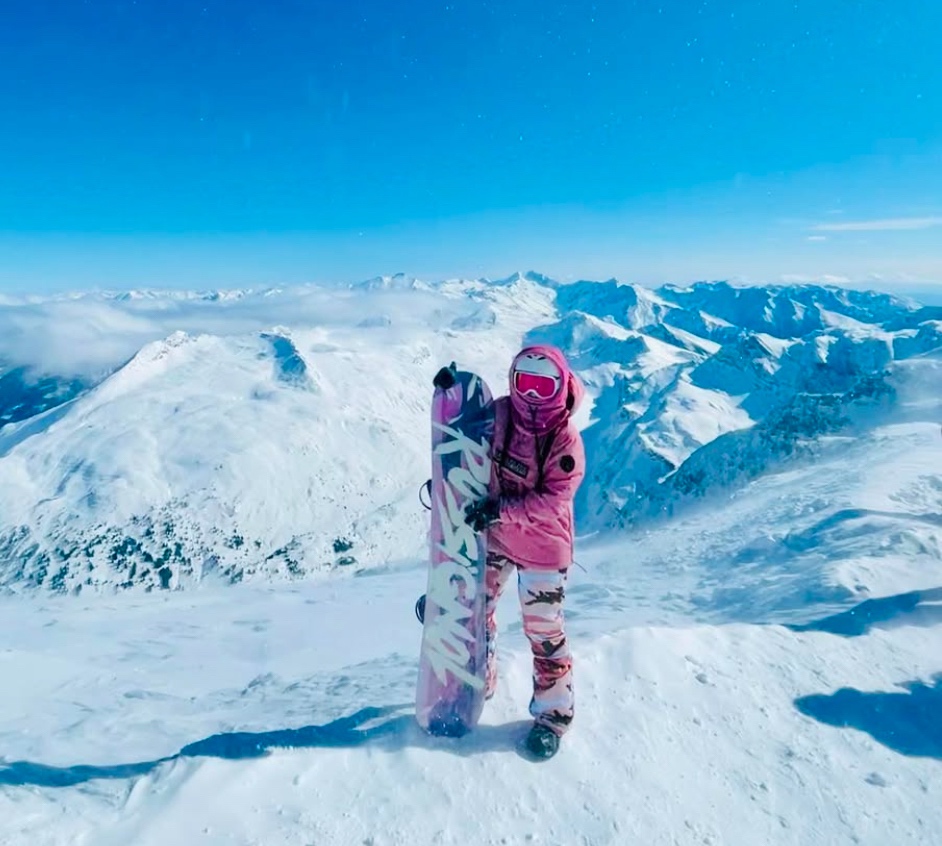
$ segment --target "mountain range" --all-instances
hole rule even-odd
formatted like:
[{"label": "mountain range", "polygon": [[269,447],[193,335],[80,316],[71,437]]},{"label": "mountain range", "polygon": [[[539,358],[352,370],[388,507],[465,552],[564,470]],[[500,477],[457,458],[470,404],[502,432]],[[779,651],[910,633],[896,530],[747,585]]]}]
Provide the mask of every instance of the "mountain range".
[{"label": "mountain range", "polygon": [[255,291],[95,293],[12,301],[0,305],[0,574],[0,588],[14,592],[36,588],[57,591],[179,588],[205,580],[293,579],[338,571],[369,571],[424,556],[426,518],[415,493],[429,474],[429,403],[432,375],[450,360],[481,374],[498,394],[506,391],[506,367],[521,344],[546,341],[562,348],[587,386],[590,400],[580,414],[589,470],[576,502],[578,527],[584,536],[637,530],[796,460],[813,461],[821,442],[866,431],[899,411],[910,386],[939,378],[942,310],[883,293],[814,285],[744,286],[718,282],[650,289],[613,280],[562,283],[533,272],[498,280],[423,281],[399,273],[342,288],[310,286]]}]

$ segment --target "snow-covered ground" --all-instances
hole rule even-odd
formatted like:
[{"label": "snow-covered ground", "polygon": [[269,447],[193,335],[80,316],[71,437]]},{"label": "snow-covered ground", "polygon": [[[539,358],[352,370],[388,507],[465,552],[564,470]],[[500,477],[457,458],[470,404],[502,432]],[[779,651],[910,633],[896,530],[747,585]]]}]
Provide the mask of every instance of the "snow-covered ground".
[{"label": "snow-covered ground", "polygon": [[[155,846],[165,844],[860,844],[877,846],[942,843],[942,365],[922,315],[893,306],[865,321],[826,330],[784,326],[772,310],[744,336],[723,327],[751,319],[726,302],[695,334],[689,309],[667,321],[660,293],[615,320],[593,314],[584,291],[577,336],[567,347],[595,392],[586,438],[603,457],[600,431],[642,467],[683,458],[691,473],[713,456],[752,456],[775,438],[722,449],[723,438],[740,430],[731,407],[698,393],[730,378],[730,349],[754,349],[739,377],[811,366],[797,350],[823,351],[845,365],[874,354],[871,339],[885,335],[884,349],[907,342],[920,348],[874,363],[891,390],[862,402],[845,401],[846,420],[810,432],[798,428],[790,453],[770,454],[740,475],[716,474],[702,490],[626,528],[592,530],[577,549],[566,614],[576,662],[577,718],[557,757],[540,765],[523,758],[516,747],[527,726],[530,661],[512,591],[500,609],[501,683],[480,727],[460,741],[426,738],[414,723],[413,703],[420,631],[411,606],[423,589],[422,516],[411,500],[411,463],[421,463],[425,432],[393,439],[399,451],[377,473],[377,499],[367,501],[354,519],[370,517],[399,553],[294,574],[261,567],[235,584],[223,567],[205,570],[182,590],[50,592],[18,557],[2,563],[8,595],[0,597],[0,845]],[[104,377],[84,375],[95,386],[0,431],[0,516],[6,525],[87,527],[89,515],[141,514],[129,505],[177,502],[182,491],[228,528],[240,509],[256,509],[249,525],[314,523],[298,479],[339,461],[355,483],[374,456],[342,447],[371,436],[375,445],[392,438],[382,421],[424,427],[428,392],[414,374],[433,370],[452,349],[496,384],[513,348],[526,335],[564,336],[575,327],[555,291],[538,280],[518,280],[467,296],[467,283],[413,292],[406,280],[378,280],[363,300],[383,305],[325,329],[286,324],[264,330],[272,338],[244,330],[174,336],[162,322],[131,363]],[[774,406],[773,392],[724,390],[758,429]],[[402,382],[375,399],[374,430],[367,394],[337,388],[381,371]],[[617,397],[643,377],[654,385],[633,395],[638,411],[616,421]],[[92,503],[80,497],[84,471],[111,482]],[[325,513],[325,536],[351,531],[339,505]],[[817,370],[832,399],[849,369]],[[188,431],[196,443],[219,452],[181,459]],[[604,354],[587,342],[601,323],[613,346]],[[266,483],[263,496],[230,497],[241,486]],[[255,389],[268,393],[252,416],[244,411]],[[394,419],[383,418],[390,396],[399,396]],[[712,410],[733,427],[707,426]],[[226,462],[232,444],[248,463]],[[274,337],[289,339],[305,367]],[[410,314],[396,309],[406,285]],[[169,492],[140,492],[159,481]],[[671,445],[640,450],[639,440]],[[436,330],[420,336],[415,327],[431,323]],[[408,356],[426,344],[427,360]]]},{"label": "snow-covered ground", "polygon": [[729,498],[649,533],[582,546],[570,589],[568,622],[577,663],[578,717],[557,758],[537,766],[516,753],[529,697],[529,658],[512,598],[502,604],[502,684],[478,731],[461,740],[431,740],[420,733],[411,714],[420,631],[410,607],[425,583],[421,562],[335,581],[268,586],[257,583],[146,595],[7,598],[0,603],[0,749],[0,841],[11,846],[197,843],[215,844],[636,843],[665,844],[932,844],[942,830],[942,688],[942,566],[938,547],[942,516],[942,441],[935,423],[891,424],[854,444],[829,443],[816,460],[758,480]]}]

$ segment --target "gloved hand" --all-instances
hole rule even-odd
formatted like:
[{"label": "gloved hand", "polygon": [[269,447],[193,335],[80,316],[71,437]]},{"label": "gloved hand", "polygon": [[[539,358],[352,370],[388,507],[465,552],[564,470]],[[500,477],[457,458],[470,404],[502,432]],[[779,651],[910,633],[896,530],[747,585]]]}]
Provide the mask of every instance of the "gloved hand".
[{"label": "gloved hand", "polygon": [[495,497],[488,497],[478,502],[470,505],[465,510],[465,522],[477,533],[484,531],[490,525],[499,520],[500,510],[500,501]]}]

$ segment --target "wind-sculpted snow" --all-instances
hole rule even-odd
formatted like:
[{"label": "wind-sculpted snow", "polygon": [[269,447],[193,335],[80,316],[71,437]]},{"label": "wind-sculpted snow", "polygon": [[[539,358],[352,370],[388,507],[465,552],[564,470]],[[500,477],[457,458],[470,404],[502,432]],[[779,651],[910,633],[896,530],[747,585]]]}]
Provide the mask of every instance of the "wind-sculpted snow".
[{"label": "wind-sculpted snow", "polygon": [[[650,290],[613,281],[561,283],[532,272],[498,280],[424,282],[401,274],[343,288],[302,287],[259,291],[87,294],[0,305],[0,553],[0,586],[10,589],[178,588],[204,579],[297,578],[334,570],[354,571],[424,557],[427,526],[415,492],[429,475],[429,405],[433,373],[452,360],[480,373],[499,393],[506,389],[506,367],[521,342],[548,341],[563,347],[592,397],[581,415],[590,471],[577,499],[577,519],[582,532],[609,530],[671,515],[711,492],[737,486],[791,458],[811,455],[820,436],[864,430],[875,416],[900,413],[898,395],[916,377],[930,394],[939,371],[903,367],[907,362],[929,361],[942,345],[942,314],[884,294],[815,286],[738,287],[720,282]],[[932,412],[908,402],[907,418]]]}]

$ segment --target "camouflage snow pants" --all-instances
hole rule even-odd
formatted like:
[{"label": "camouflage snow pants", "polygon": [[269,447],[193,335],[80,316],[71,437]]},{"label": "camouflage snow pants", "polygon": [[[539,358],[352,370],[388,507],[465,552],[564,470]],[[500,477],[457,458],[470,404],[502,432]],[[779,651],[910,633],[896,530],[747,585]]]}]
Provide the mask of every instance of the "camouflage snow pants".
[{"label": "camouflage snow pants", "polygon": [[544,725],[559,735],[565,733],[573,719],[574,701],[572,681],[572,659],[564,629],[564,601],[567,570],[549,570],[526,568],[503,556],[491,554],[487,559],[486,584],[487,671],[486,696],[490,697],[496,689],[497,677],[496,647],[497,629],[495,614],[498,601],[512,571],[517,570],[519,596],[523,618],[523,627],[533,654],[533,694],[530,705],[530,712],[536,722]]}]

